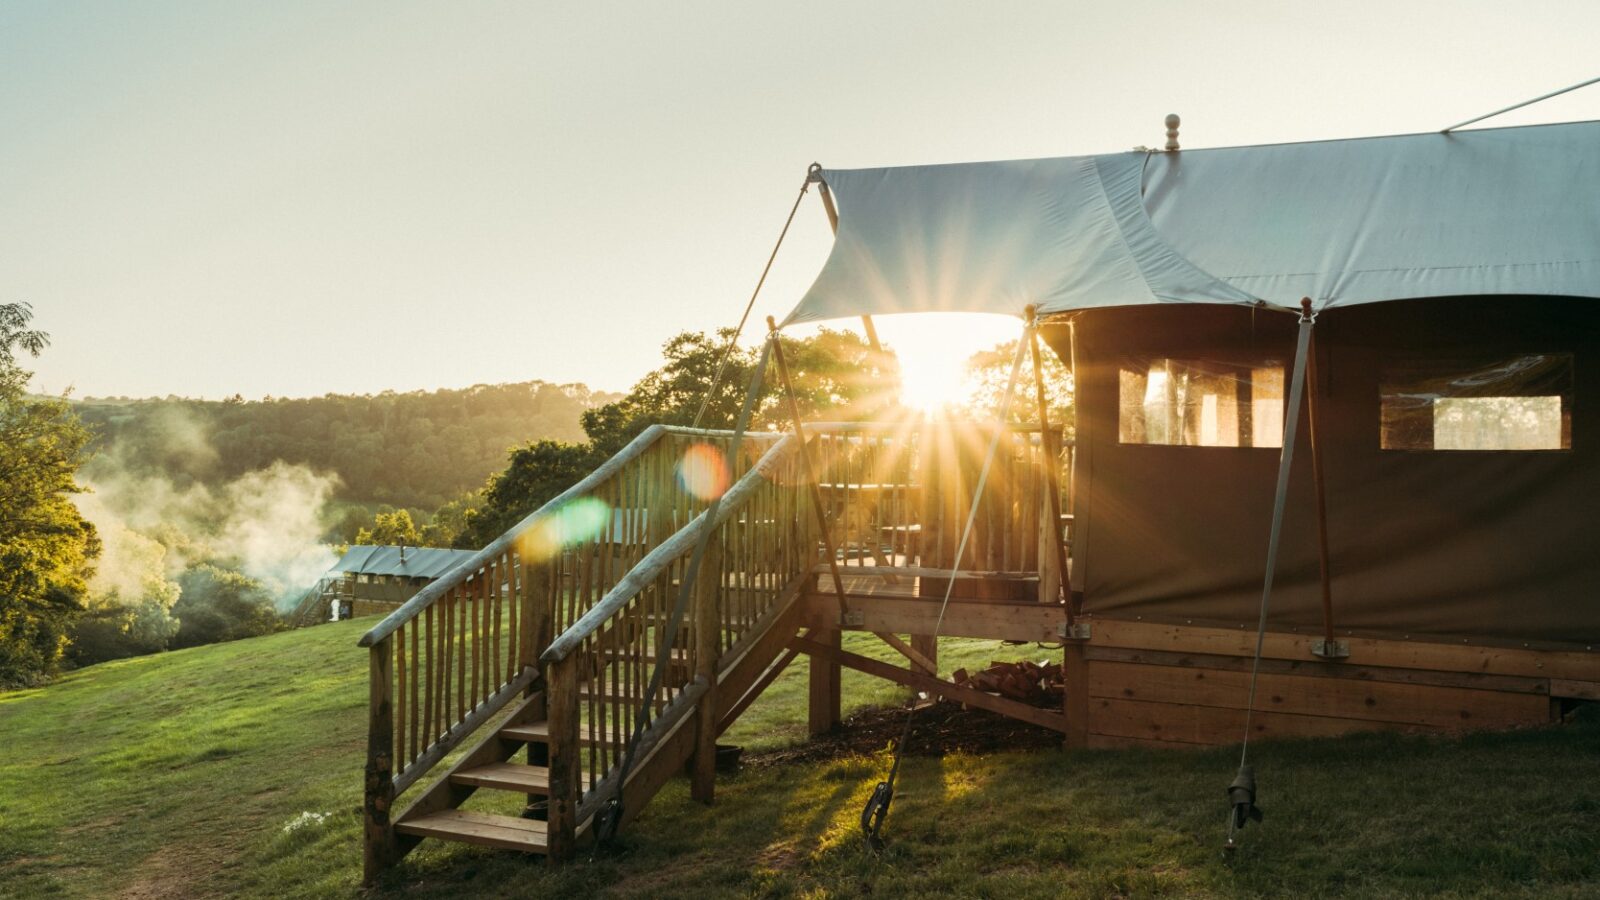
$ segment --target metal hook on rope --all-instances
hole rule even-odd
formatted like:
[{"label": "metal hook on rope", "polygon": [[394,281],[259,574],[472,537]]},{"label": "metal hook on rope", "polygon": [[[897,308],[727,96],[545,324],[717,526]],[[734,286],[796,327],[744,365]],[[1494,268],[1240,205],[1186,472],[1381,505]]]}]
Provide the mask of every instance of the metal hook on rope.
[{"label": "metal hook on rope", "polygon": [[[974,489],[972,502],[956,548],[954,559],[958,567],[965,554],[1006,423],[1024,357],[1030,346],[1034,327],[1031,317],[1018,343],[1007,385],[997,412],[995,429]],[[894,745],[892,766],[887,779],[878,783],[864,806],[861,817],[861,827],[869,848],[876,853],[884,846],[881,830],[894,796],[894,788],[902,756],[911,732],[917,707],[914,702],[908,709],[900,740]],[[947,579],[943,600],[933,630],[933,638],[938,637],[957,579]]]}]

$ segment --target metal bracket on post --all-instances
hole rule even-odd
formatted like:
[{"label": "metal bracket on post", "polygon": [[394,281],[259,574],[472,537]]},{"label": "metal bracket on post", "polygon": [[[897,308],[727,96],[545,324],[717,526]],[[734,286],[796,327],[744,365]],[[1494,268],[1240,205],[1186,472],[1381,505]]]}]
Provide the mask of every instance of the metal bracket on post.
[{"label": "metal bracket on post", "polygon": [[864,612],[858,609],[849,609],[841,612],[839,616],[839,625],[842,627],[865,627],[865,619]]},{"label": "metal bracket on post", "polygon": [[1351,656],[1348,641],[1319,639],[1312,643],[1312,654],[1323,659],[1345,659]]},{"label": "metal bracket on post", "polygon": [[1091,623],[1080,620],[1071,623],[1063,622],[1058,625],[1056,631],[1058,637],[1064,640],[1090,640],[1092,632]]}]

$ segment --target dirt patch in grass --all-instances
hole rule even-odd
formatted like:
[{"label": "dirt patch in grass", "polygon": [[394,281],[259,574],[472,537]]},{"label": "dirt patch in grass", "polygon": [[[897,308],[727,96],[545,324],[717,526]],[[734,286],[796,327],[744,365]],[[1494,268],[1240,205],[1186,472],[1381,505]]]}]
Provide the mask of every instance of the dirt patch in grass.
[{"label": "dirt patch in grass", "polygon": [[[952,752],[979,754],[1060,748],[1063,737],[1055,731],[943,699],[917,709],[906,751],[906,755],[939,757]],[[845,719],[836,730],[794,747],[744,755],[743,764],[756,768],[819,761],[877,753],[899,740],[908,715],[905,707],[881,707],[862,710]]]}]

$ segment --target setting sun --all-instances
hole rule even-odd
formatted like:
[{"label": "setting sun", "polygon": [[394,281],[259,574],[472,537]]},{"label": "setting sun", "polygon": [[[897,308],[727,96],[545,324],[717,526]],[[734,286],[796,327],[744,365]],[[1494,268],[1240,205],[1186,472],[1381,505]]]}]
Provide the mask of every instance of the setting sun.
[{"label": "setting sun", "polygon": [[967,375],[966,364],[972,355],[1018,337],[1022,328],[1022,321],[1008,316],[958,313],[924,313],[875,317],[874,323],[884,343],[896,353],[901,367],[902,379],[901,401],[908,406],[927,413],[969,400],[975,387]]}]

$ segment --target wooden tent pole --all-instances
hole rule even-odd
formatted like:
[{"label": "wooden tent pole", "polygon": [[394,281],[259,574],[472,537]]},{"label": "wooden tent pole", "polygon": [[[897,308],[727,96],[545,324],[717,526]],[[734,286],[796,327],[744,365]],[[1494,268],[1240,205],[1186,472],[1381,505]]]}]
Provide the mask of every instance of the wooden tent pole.
[{"label": "wooden tent pole", "polygon": [[[817,184],[820,196],[833,233],[837,235],[839,224],[839,216],[828,184],[821,177],[820,165],[813,164],[810,177]],[[876,360],[882,358],[882,347],[871,316],[863,314],[861,317],[865,333]]]},{"label": "wooden tent pole", "polygon": [[1058,448],[1049,421],[1034,307],[1030,305],[1027,309],[1028,335],[1036,389],[1037,403],[1046,468],[1047,509],[1060,585],[1069,628],[1073,623],[1073,615],[1067,561],[1061,539],[1061,515],[1059,485],[1059,467]]},{"label": "wooden tent pole", "polygon": [[767,322],[772,335],[773,351],[796,436],[799,443],[805,477],[810,489],[812,504],[817,525],[823,541],[831,576],[833,579],[841,616],[848,612],[848,606],[837,560],[837,555],[828,526],[817,472],[812,460],[809,445],[806,440],[799,409],[792,386],[775,320],[769,315]]},{"label": "wooden tent pole", "polygon": [[[1316,345],[1314,333],[1308,346],[1307,377],[1310,386],[1306,393],[1308,417],[1308,433],[1312,461],[1318,529],[1321,596],[1324,630],[1324,644],[1317,656],[1334,658],[1346,655],[1338,651],[1334,629],[1331,587],[1330,558],[1327,528],[1326,495],[1318,426],[1318,378]],[[1305,315],[1310,315],[1310,298],[1304,298],[1301,303]]]}]

